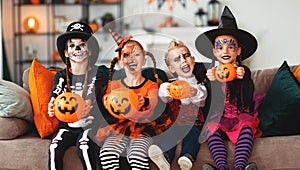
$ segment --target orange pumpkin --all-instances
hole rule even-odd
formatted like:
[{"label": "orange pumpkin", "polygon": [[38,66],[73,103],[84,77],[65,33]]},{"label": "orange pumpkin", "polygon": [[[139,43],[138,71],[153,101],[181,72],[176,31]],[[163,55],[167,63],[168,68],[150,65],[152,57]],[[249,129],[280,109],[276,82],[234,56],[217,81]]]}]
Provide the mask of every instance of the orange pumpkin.
[{"label": "orange pumpkin", "polygon": [[225,64],[217,66],[215,73],[215,78],[220,82],[228,82],[234,80],[236,77],[236,67],[233,66],[235,65],[229,64]]},{"label": "orange pumpkin", "polygon": [[134,117],[134,115],[138,109],[139,103],[137,94],[133,91],[129,89],[125,88],[117,88],[119,89],[112,90],[110,94],[107,95],[106,103],[106,107],[112,116],[122,119],[123,118],[129,118]]},{"label": "orange pumpkin", "polygon": [[170,83],[170,85],[169,89],[170,95],[175,99],[179,99],[177,100],[181,99],[186,98],[189,96],[190,91],[190,87],[189,83],[183,80],[177,80]]},{"label": "orange pumpkin", "polygon": [[89,22],[88,24],[91,28],[94,33],[98,31],[99,30],[99,26],[97,22]]},{"label": "orange pumpkin", "polygon": [[74,122],[78,121],[81,117],[82,112],[84,111],[85,103],[84,99],[79,95],[75,93],[69,92],[65,92],[56,97],[56,98],[54,101],[54,112],[56,117],[61,121],[71,123],[69,122]]}]

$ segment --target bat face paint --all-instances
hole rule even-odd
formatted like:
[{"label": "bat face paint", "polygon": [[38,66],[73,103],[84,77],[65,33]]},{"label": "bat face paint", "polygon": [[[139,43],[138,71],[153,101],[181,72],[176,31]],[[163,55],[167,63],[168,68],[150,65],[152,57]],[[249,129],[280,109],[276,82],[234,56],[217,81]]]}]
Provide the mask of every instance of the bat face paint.
[{"label": "bat face paint", "polygon": [[130,46],[128,46],[130,45],[126,46],[124,50],[122,50],[122,56],[125,58],[131,57],[130,56],[135,50],[135,46],[134,45]]},{"label": "bat face paint", "polygon": [[216,41],[215,46],[215,48],[219,51],[220,51],[227,46],[228,50],[230,50],[232,52],[236,52],[237,50],[237,45],[235,41],[236,40],[230,39],[229,39],[223,38],[225,39],[220,39]]}]

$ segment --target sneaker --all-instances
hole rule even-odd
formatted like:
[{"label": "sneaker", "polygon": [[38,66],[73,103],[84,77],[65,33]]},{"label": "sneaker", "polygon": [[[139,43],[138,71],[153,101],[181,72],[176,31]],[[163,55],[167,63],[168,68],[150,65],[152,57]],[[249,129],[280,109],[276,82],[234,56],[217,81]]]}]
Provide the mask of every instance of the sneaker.
[{"label": "sneaker", "polygon": [[202,166],[202,170],[219,170],[217,168],[212,165],[208,163],[206,163]]},{"label": "sneaker", "polygon": [[247,165],[245,168],[245,170],[258,170],[258,168],[256,164],[257,163],[252,162],[248,164]]},{"label": "sneaker", "polygon": [[181,170],[190,170],[191,169],[193,164],[192,163],[192,162],[189,158],[185,156],[181,156],[178,160],[178,164],[179,164]]},{"label": "sneaker", "polygon": [[161,149],[156,145],[151,145],[148,150],[148,154],[150,159],[155,163],[160,170],[170,170],[170,165],[168,161],[166,159]]}]

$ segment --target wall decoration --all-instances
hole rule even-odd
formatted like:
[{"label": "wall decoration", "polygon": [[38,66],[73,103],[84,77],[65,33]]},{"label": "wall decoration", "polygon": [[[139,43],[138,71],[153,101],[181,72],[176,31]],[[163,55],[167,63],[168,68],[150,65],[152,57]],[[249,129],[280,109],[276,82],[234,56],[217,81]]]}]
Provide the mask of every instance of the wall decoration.
[{"label": "wall decoration", "polygon": [[[165,2],[168,4],[168,7],[170,11],[172,11],[174,7],[176,0],[157,0],[158,2],[158,9],[160,9]],[[177,0],[185,9],[186,6],[186,0]],[[151,4],[153,1],[154,0],[148,0],[148,4]],[[198,0],[191,0],[195,2]]]}]

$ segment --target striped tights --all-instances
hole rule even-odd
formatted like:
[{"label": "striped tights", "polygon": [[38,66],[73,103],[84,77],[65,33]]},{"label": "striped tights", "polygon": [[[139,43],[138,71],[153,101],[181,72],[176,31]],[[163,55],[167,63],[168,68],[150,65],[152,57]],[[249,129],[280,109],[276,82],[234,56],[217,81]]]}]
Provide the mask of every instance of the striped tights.
[{"label": "striped tights", "polygon": [[132,170],[139,170],[150,169],[150,167],[148,155],[148,149],[152,143],[152,138],[151,138],[141,135],[141,137],[136,139],[131,139],[130,137],[126,136],[119,140],[119,136],[115,135],[114,136],[110,136],[105,140],[104,144],[100,150],[100,161],[103,169],[107,169],[112,170],[120,169],[120,157],[123,152],[126,151],[127,155],[127,159],[130,166]]},{"label": "striped tights", "polygon": [[[247,126],[244,126],[241,131],[236,145],[234,154],[235,158],[235,169],[241,169],[245,167],[246,166],[252,151],[253,143],[253,133],[251,128]],[[227,154],[227,150],[223,141],[220,130],[217,130],[214,135],[210,136],[208,140],[208,146],[212,156],[219,170],[220,169],[228,169]]]}]

